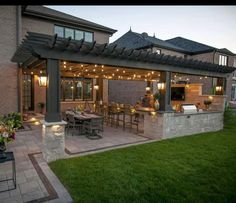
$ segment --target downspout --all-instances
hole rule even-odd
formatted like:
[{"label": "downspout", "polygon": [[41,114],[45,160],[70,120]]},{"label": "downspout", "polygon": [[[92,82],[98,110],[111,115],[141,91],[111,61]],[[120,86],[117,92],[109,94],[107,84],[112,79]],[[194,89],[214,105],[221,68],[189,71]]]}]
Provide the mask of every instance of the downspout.
[{"label": "downspout", "polygon": [[[21,37],[21,25],[22,27],[21,22],[21,6],[16,6],[16,49],[17,49],[20,43]],[[17,98],[18,108],[18,112],[20,112],[22,116],[22,110],[21,106],[22,108],[21,102],[22,98],[21,97],[21,74],[22,68],[21,70],[20,65],[18,62],[17,67]]]}]

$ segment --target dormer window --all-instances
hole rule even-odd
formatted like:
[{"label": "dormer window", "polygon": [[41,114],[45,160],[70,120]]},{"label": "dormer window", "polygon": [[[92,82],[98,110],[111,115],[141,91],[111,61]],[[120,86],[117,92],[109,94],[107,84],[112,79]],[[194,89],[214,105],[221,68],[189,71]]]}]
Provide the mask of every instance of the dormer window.
[{"label": "dormer window", "polygon": [[219,65],[226,66],[227,66],[228,62],[228,57],[224,55],[219,55]]}]

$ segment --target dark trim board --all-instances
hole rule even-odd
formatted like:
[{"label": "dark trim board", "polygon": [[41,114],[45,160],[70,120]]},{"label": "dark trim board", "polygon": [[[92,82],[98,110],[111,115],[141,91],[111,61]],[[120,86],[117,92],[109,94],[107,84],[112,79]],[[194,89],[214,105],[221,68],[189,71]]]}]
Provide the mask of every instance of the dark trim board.
[{"label": "dark trim board", "polygon": [[43,171],[36,160],[37,159],[33,156],[35,155],[42,154],[42,152],[37,152],[29,154],[28,153],[29,158],[33,165],[39,177],[47,191],[49,195],[49,196],[44,197],[34,200],[32,200],[25,203],[41,203],[46,201],[53,200],[58,198],[58,194],[57,193],[50,182],[46,176],[43,172]]}]

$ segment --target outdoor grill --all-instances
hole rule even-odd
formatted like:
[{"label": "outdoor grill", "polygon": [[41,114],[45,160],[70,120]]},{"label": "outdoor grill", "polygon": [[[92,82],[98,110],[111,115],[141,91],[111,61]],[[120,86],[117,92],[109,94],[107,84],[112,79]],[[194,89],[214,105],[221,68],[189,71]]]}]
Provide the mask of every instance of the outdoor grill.
[{"label": "outdoor grill", "polygon": [[181,107],[181,112],[186,113],[197,113],[197,109],[196,105],[192,104],[182,104]]}]

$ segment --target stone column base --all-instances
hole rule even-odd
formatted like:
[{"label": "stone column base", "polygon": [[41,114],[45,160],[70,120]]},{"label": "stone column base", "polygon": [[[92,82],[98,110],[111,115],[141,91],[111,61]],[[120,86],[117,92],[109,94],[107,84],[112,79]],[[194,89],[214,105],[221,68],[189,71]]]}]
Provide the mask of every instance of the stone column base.
[{"label": "stone column base", "polygon": [[42,151],[43,157],[47,162],[50,162],[64,157],[65,155],[65,150],[64,152],[65,146],[65,127],[66,123],[65,121],[57,122],[47,122],[43,120],[42,122],[41,120],[42,126],[42,139],[43,147]]}]

